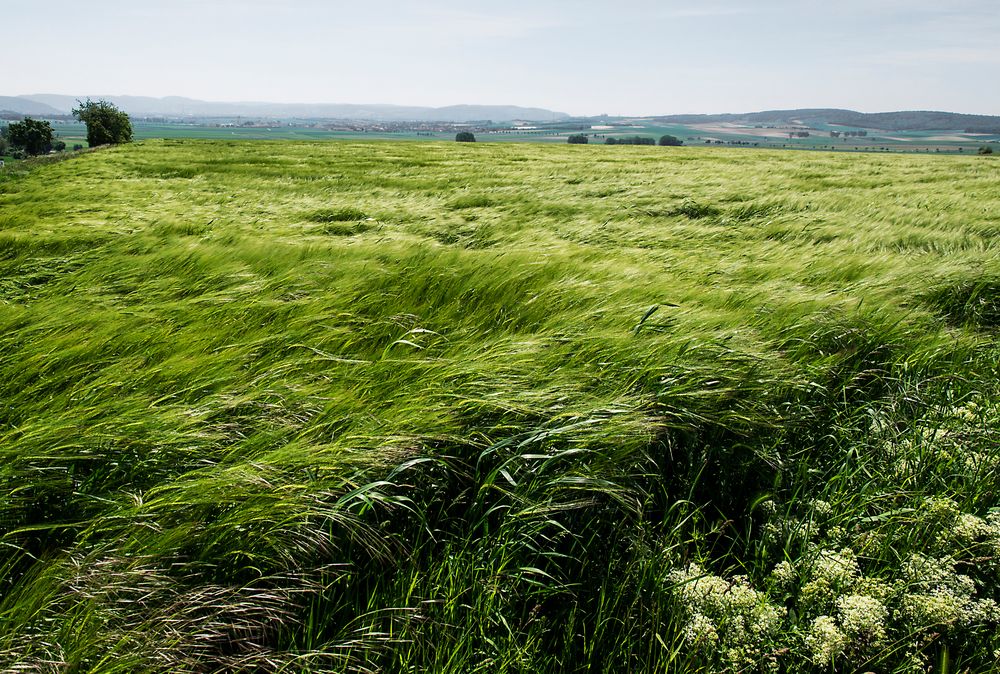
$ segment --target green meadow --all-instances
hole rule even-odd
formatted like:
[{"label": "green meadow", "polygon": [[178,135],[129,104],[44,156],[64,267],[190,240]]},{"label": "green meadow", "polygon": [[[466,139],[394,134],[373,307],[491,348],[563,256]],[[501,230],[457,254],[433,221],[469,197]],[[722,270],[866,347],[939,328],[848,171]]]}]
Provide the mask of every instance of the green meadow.
[{"label": "green meadow", "polygon": [[1000,161],[992,157],[805,153],[760,150],[483,143],[148,140],[47,163],[26,162],[0,171],[0,672],[430,672],[447,674],[565,672],[997,672],[1000,644]]}]

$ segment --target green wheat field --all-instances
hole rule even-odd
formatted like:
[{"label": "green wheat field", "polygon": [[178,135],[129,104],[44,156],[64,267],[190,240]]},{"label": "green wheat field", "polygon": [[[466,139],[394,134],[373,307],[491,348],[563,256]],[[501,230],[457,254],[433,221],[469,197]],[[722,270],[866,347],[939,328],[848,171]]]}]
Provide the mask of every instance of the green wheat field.
[{"label": "green wheat field", "polygon": [[1000,161],[991,157],[855,155],[711,149],[403,142],[147,141],[0,173],[0,672],[428,672],[453,674],[579,672],[997,672],[1000,649]]}]

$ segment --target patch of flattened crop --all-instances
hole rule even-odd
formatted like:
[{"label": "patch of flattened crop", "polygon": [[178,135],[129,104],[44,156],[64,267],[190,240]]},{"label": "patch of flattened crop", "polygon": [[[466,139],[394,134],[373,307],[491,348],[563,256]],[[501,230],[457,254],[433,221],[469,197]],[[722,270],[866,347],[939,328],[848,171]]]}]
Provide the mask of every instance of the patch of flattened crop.
[{"label": "patch of flattened crop", "polygon": [[464,195],[451,200],[446,206],[452,210],[459,210],[490,207],[496,205],[496,201],[488,196],[484,195]]},{"label": "patch of flattened crop", "polygon": [[368,217],[367,214],[356,208],[350,207],[342,208],[329,208],[316,210],[306,214],[305,219],[311,222],[318,223],[332,223],[351,222],[364,220]]},{"label": "patch of flattened crop", "polygon": [[948,324],[956,326],[970,326],[981,329],[993,330],[1000,327],[1000,276],[989,278],[966,279],[944,285],[933,290],[922,297],[923,301],[941,316]]},{"label": "patch of flattened crop", "polygon": [[686,199],[678,205],[670,210],[668,214],[672,216],[683,216],[692,219],[700,219],[714,217],[719,215],[721,211],[716,206],[691,199]]},{"label": "patch of flattened crop", "polygon": [[354,222],[333,222],[325,224],[320,230],[323,234],[333,236],[351,236],[369,231],[373,228],[373,221],[369,220]]},{"label": "patch of flattened crop", "polygon": [[762,218],[769,218],[780,214],[786,210],[784,205],[778,202],[766,201],[754,201],[742,204],[731,209],[727,215],[732,219],[738,221],[747,221]]},{"label": "patch of flattened crop", "polygon": [[50,284],[82,267],[85,261],[82,257],[45,257],[24,259],[18,264],[6,268],[0,267],[0,303],[25,303],[35,298]]},{"label": "patch of flattened crop", "polygon": [[352,207],[331,209],[321,209],[305,214],[305,220],[321,225],[317,230],[323,234],[333,236],[352,236],[370,230],[374,226],[375,220],[362,211]]},{"label": "patch of flattened crop", "polygon": [[202,173],[202,170],[196,166],[177,164],[158,164],[154,163],[139,166],[134,169],[133,173],[138,177],[167,180],[174,179],[191,179]]}]

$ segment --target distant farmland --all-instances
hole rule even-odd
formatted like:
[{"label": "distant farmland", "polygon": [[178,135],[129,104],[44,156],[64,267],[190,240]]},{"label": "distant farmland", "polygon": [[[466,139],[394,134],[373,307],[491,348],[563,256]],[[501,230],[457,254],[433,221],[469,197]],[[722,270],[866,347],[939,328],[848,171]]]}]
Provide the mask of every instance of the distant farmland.
[{"label": "distant farmland", "polygon": [[[689,146],[723,146],[747,148],[818,150],[846,152],[973,153],[986,144],[1000,152],[1000,134],[966,133],[962,130],[898,131],[867,129],[863,137],[842,135],[860,129],[814,121],[797,124],[787,123],[764,125],[745,123],[665,124],[650,117],[611,125],[574,122],[561,125],[549,124],[536,128],[520,128],[498,125],[474,129],[478,142],[511,142],[566,143],[569,135],[584,133],[591,144],[603,144],[609,138],[622,138],[638,135],[656,139],[665,134],[675,135]],[[134,126],[137,139],[274,140],[352,140],[375,139],[418,140],[453,140],[457,131],[424,131],[402,125],[391,131],[377,122],[353,122],[356,130],[334,130],[330,128],[344,125],[327,122],[275,122],[269,126],[263,123],[248,127],[196,121],[189,123],[154,123],[136,120]],[[83,125],[58,120],[53,126],[69,145],[86,141]],[[805,129],[809,136],[798,137]],[[831,132],[842,134],[831,138]]]},{"label": "distant farmland", "polygon": [[[847,155],[763,150],[432,142],[253,142],[230,140],[148,140],[44,165],[19,164],[0,177],[0,671],[145,672],[917,672],[996,672],[1000,638],[1000,161],[994,157]],[[670,134],[671,126],[627,131]]]}]

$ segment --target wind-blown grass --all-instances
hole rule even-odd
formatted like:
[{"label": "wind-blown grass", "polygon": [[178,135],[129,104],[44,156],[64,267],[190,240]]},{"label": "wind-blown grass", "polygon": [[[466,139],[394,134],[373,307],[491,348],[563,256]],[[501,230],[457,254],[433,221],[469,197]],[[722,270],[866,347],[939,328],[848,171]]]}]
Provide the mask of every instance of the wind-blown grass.
[{"label": "wind-blown grass", "polygon": [[737,671],[993,671],[1000,646],[1000,458],[996,328],[1000,164],[990,158],[800,155],[767,152],[394,143],[149,142],[87,154],[0,182],[0,665],[11,671],[341,671],[430,672]]}]

